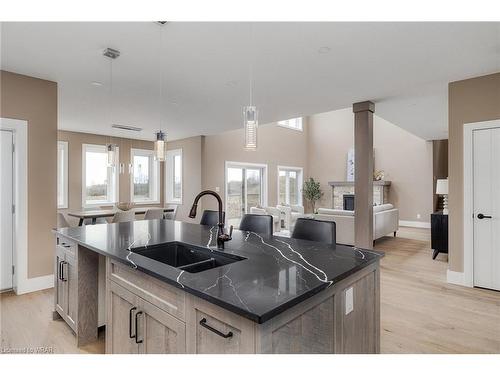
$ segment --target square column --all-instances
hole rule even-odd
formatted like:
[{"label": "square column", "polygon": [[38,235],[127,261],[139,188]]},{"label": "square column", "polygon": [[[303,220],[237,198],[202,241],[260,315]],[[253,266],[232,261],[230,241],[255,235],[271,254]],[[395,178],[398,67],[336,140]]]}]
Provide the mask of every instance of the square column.
[{"label": "square column", "polygon": [[355,165],[355,246],[368,249],[373,248],[373,172],[374,168],[373,151],[373,115],[375,108],[374,102],[369,101],[353,103],[353,111],[355,115],[354,124]]}]

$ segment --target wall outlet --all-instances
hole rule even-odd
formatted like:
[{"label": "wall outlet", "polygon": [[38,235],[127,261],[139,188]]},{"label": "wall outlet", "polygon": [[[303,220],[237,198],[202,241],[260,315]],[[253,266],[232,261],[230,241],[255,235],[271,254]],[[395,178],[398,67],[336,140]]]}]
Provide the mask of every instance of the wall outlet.
[{"label": "wall outlet", "polygon": [[416,218],[417,216],[417,219],[421,219],[421,214],[417,214]]},{"label": "wall outlet", "polygon": [[353,303],[353,287],[351,287],[345,290],[345,315],[347,315],[351,312],[352,312],[354,308]]},{"label": "wall outlet", "polygon": [[219,193],[220,191],[220,187],[216,186],[218,187],[215,187],[215,192]]}]

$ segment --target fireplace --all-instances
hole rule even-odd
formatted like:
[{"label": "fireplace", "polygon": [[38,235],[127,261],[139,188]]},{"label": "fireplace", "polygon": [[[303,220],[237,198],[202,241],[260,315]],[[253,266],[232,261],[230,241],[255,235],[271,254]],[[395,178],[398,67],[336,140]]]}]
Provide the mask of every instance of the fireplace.
[{"label": "fireplace", "polygon": [[354,207],[355,195],[353,194],[344,194],[343,197],[343,210],[345,210],[354,211]]},{"label": "fireplace", "polygon": [[[331,208],[336,209],[343,209],[344,205],[343,195],[354,195],[355,194],[353,181],[331,181],[328,183],[332,189],[332,204]],[[388,203],[388,197],[391,181],[373,181],[373,201],[374,205],[378,205]]]}]

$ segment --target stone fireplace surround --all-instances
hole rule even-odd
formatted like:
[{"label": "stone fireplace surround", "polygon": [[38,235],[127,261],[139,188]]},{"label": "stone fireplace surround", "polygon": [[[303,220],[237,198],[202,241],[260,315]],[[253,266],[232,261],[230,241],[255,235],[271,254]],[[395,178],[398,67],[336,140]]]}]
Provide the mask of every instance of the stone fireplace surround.
[{"label": "stone fireplace surround", "polygon": [[[331,181],[328,183],[332,188],[332,208],[343,210],[343,194],[355,194],[354,187],[354,181]],[[379,205],[383,204],[388,203],[388,195],[391,182],[383,180],[381,181],[373,181],[373,201],[374,205]]]}]

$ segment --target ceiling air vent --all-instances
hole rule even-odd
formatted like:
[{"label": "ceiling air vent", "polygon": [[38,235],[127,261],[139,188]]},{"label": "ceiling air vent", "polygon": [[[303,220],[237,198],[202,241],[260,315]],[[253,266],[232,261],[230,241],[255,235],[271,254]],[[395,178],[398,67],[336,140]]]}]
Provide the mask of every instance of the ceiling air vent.
[{"label": "ceiling air vent", "polygon": [[113,124],[112,127],[113,128],[124,130],[131,131],[139,132],[142,131],[142,128],[130,126],[118,124]]}]

